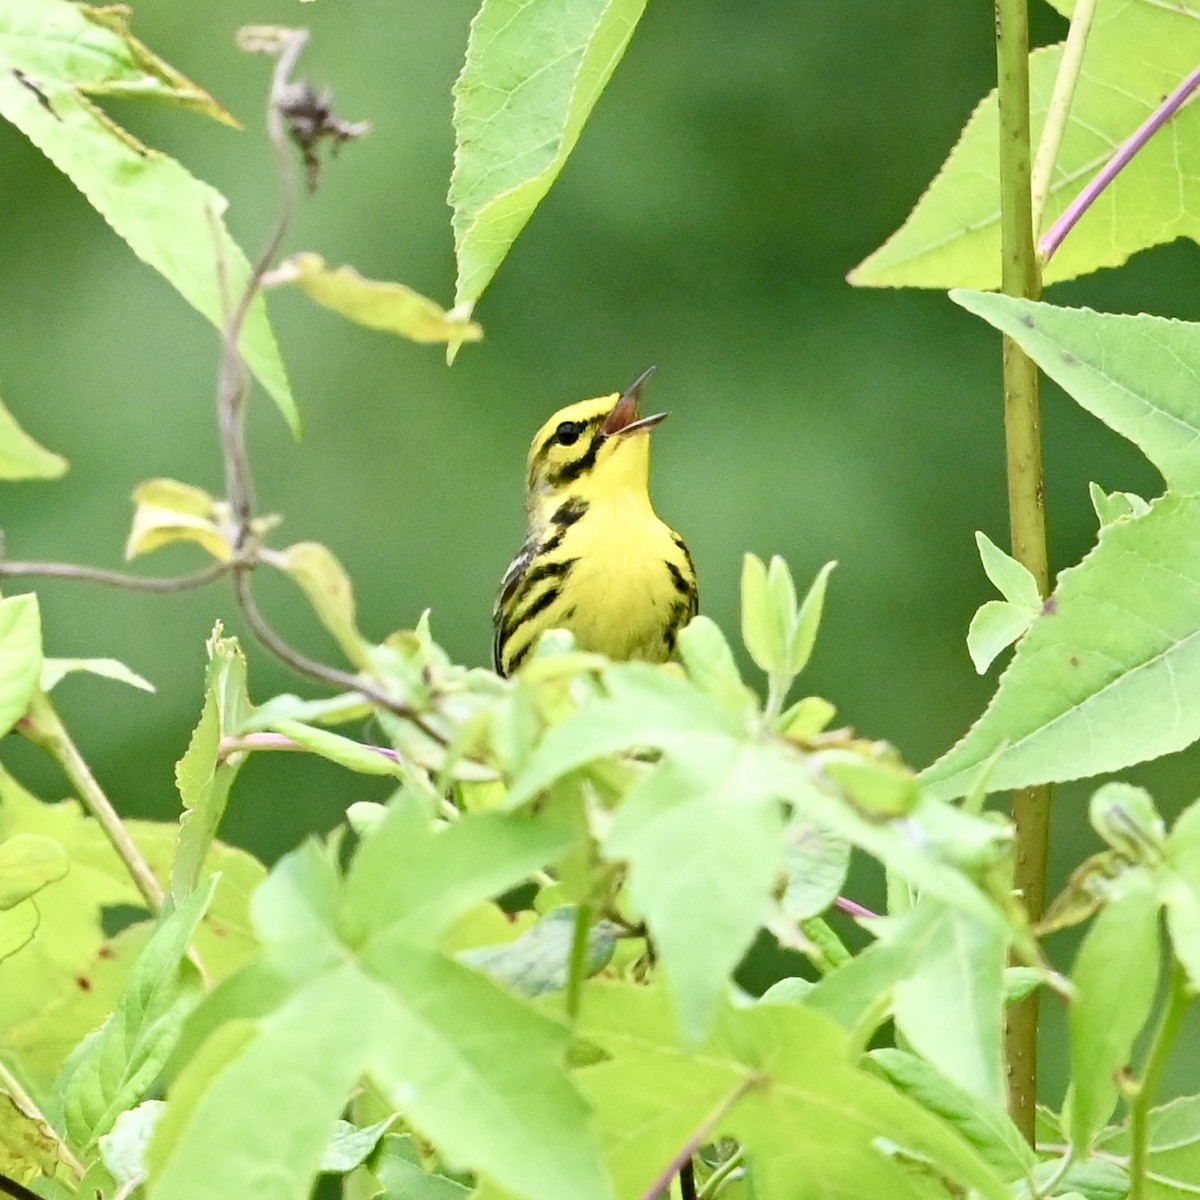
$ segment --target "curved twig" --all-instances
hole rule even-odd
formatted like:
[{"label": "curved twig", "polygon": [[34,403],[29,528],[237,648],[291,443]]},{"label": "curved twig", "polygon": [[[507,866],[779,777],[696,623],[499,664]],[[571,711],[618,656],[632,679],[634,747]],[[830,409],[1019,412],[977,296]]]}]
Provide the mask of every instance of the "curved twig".
[{"label": "curved twig", "polygon": [[0,578],[31,577],[73,579],[122,589],[155,593],[165,593],[188,590],[204,586],[219,579],[230,570],[231,563],[218,563],[189,575],[171,578],[140,577],[132,574],[78,564],[55,562],[0,561]]}]

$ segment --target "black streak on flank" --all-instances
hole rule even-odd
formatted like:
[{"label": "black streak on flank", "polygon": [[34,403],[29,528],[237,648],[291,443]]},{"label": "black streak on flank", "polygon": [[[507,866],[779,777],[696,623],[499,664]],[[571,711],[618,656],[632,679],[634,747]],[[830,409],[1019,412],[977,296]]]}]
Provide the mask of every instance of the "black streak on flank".
[{"label": "black streak on flank", "polygon": [[675,590],[682,596],[690,596],[690,589],[687,582],[679,568],[675,564],[668,561],[665,564],[671,578]]}]

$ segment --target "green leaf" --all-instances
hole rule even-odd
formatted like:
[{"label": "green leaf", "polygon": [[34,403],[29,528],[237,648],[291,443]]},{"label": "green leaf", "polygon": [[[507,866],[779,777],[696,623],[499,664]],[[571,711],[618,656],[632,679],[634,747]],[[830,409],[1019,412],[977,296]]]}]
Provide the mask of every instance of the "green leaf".
[{"label": "green leaf", "polygon": [[120,1185],[130,1185],[145,1178],[145,1158],[147,1146],[164,1106],[161,1100],[148,1100],[118,1115],[110,1132],[99,1137],[98,1142],[102,1160],[111,1177]]},{"label": "green leaf", "polygon": [[769,674],[783,670],[788,652],[788,634],[793,618],[793,609],[783,613],[777,605],[775,595],[769,590],[767,569],[759,558],[747,553],[744,558],[741,584],[742,630],[743,641],[755,664]]},{"label": "green leaf", "polygon": [[[523,996],[536,997],[563,989],[566,985],[577,914],[576,906],[565,906],[549,913],[518,938],[506,945],[478,947],[459,952],[458,959]],[[602,969],[611,960],[616,942],[616,928],[611,922],[600,920],[590,926],[584,975],[590,976]]]},{"label": "green leaf", "polygon": [[577,831],[525,814],[492,812],[471,814],[440,830],[433,827],[423,800],[405,790],[392,801],[387,818],[361,845],[346,881],[344,911],[348,940],[354,943],[385,931],[398,931],[415,944],[432,945],[451,922],[483,900],[492,899],[528,879],[531,874],[568,851],[580,837]]},{"label": "green leaf", "polygon": [[[808,663],[812,653],[821,619],[828,577],[837,564],[830,561],[821,568],[799,607],[790,641],[788,668],[790,675],[798,675]],[[772,559],[772,569],[776,561],[783,561]]]},{"label": "green leaf", "polygon": [[868,1058],[900,1092],[911,1097],[950,1126],[975,1148],[1005,1181],[1014,1181],[1027,1175],[1036,1161],[1033,1151],[1010,1119],[1004,1107],[986,1103],[953,1083],[922,1059],[898,1049],[885,1048],[871,1051]]},{"label": "green leaf", "polygon": [[449,192],[458,269],[455,305],[469,311],[485,289],[515,239],[559,173],[595,103],[624,52],[646,0],[485,0],[472,22],[464,69],[454,87],[455,162]]},{"label": "green leaf", "polygon": [[1139,517],[1149,510],[1149,504],[1141,497],[1133,493],[1120,491],[1107,493],[1093,481],[1089,486],[1089,493],[1095,511],[1102,527],[1122,519]]},{"label": "green leaf", "polygon": [[531,1200],[558,1200],[567,1195],[585,1200],[603,1200],[610,1196],[584,1103],[562,1070],[570,1032],[507,994],[478,973],[390,933],[372,940],[362,955],[362,966],[385,985],[386,1001],[376,1027],[378,1038],[368,1069],[393,1104],[457,1166],[470,1169]]},{"label": "green leaf", "polygon": [[356,606],[350,579],[334,555],[321,543],[307,542],[292,545],[282,552],[272,554],[270,561],[288,574],[304,592],[319,620],[334,638],[345,656],[359,670],[369,669],[371,664],[365,640],[356,626]]},{"label": "green leaf", "polygon": [[407,768],[388,753],[381,753],[379,749],[332,732],[314,727],[301,722],[282,719],[272,723],[273,729],[305,749],[355,772],[372,775],[405,778]]},{"label": "green leaf", "polygon": [[482,339],[482,328],[456,311],[448,312],[433,301],[401,283],[366,279],[348,265],[331,270],[319,255],[307,252],[293,255],[280,263],[264,282],[271,286],[295,284],[316,302],[365,327],[395,334],[419,343],[474,342]]},{"label": "green leaf", "polygon": [[931,1161],[952,1187],[999,1200],[1010,1195],[1004,1183],[973,1147],[914,1102],[852,1064],[847,1038],[831,1020],[803,1005],[770,1004],[735,1010],[725,1007],[713,1033],[693,1051],[679,1039],[661,989],[602,982],[586,990],[579,1033],[607,1053],[608,1058],[579,1072],[580,1081],[593,1103],[619,1196],[643,1196],[679,1149],[701,1132],[707,1140],[735,1136],[745,1149],[756,1198],[776,1200],[797,1196],[796,1182],[814,1162],[820,1164],[820,1194],[830,1200],[864,1200],[873,1196],[910,1200],[935,1194],[911,1177],[913,1162]]},{"label": "green leaf", "polygon": [[[164,276],[194,308],[220,329],[226,320],[224,295],[239,296],[249,277],[249,264],[221,221],[227,202],[218,192],[190,175],[178,162],[145,146],[112,121],[89,97],[109,95],[163,99],[201,110],[233,124],[215,102],[131,38],[111,10],[93,10],[62,0],[0,0],[0,114],[15,125],[67,176],[136,255]],[[249,308],[241,339],[243,358],[296,432],[300,423],[261,295]]]},{"label": "green leaf", "polygon": [[203,987],[194,966],[184,961],[197,926],[212,898],[218,880],[211,876],[207,886],[196,890],[186,903],[161,922],[136,962],[112,1016],[80,1045],[65,1066],[57,1087],[68,1135],[73,1145],[87,1148],[111,1128],[117,1116],[142,1100],[160,1072],[174,1044],[186,1013],[193,1007]]},{"label": "green leaf", "polygon": [[228,519],[227,508],[202,489],[171,479],[157,478],[142,482],[134,490],[135,511],[124,552],[126,559],[131,559],[176,542],[192,542],[199,545],[220,562],[229,562],[235,553],[231,541],[234,530]]},{"label": "green leaf", "polygon": [[757,779],[742,770],[738,755],[718,746],[690,761],[668,760],[633,788],[618,811],[604,845],[605,855],[629,861],[629,899],[646,920],[675,1002],[684,1036],[696,1042],[706,1033],[731,974],[768,918],[772,893],[783,864],[783,817],[778,800],[756,788]]},{"label": "green leaf", "polygon": [[43,660],[40,686],[43,691],[48,692],[69,673],[81,672],[125,683],[138,689],[152,693],[156,690],[152,684],[118,660],[111,658],[48,658]]},{"label": "green leaf", "polygon": [[1164,855],[1167,870],[1159,883],[1160,893],[1166,908],[1168,926],[1174,951],[1185,969],[1194,988],[1200,988],[1200,803],[1193,803],[1178,819],[1167,840]]},{"label": "green leaf", "polygon": [[43,662],[41,636],[40,614],[36,595],[31,593],[12,597],[0,598],[0,736],[8,732],[24,714],[38,686]]},{"label": "green leaf", "polygon": [[206,670],[205,701],[200,720],[175,771],[175,780],[184,807],[180,819],[178,848],[172,864],[171,891],[175,904],[182,904],[198,884],[204,861],[214,840],[228,800],[228,795],[245,756],[231,760],[220,757],[221,737],[236,730],[249,704],[246,688],[246,661],[236,639],[223,638],[219,622],[206,644],[209,662]]},{"label": "green leaf", "polygon": [[1165,844],[1165,826],[1148,791],[1119,781],[1102,785],[1089,800],[1089,820],[1095,830],[1125,861],[1154,867],[1161,863]]},{"label": "green leaf", "polygon": [[0,910],[0,961],[12,956],[31,942],[40,925],[40,915],[37,906],[29,899],[4,910]]},{"label": "green leaf", "polygon": [[782,912],[789,921],[798,922],[825,912],[836,899],[845,880],[850,862],[850,847],[847,841],[802,815],[794,814],[784,828],[784,869],[787,885],[780,901]]},{"label": "green leaf", "polygon": [[[1151,1109],[1148,1115],[1148,1152],[1146,1157],[1147,1187],[1143,1190],[1147,1200],[1182,1200],[1194,1196],[1200,1183],[1200,1095],[1188,1095]],[[1104,1152],[1118,1155],[1128,1155],[1130,1151],[1130,1137],[1127,1124],[1102,1138]]]},{"label": "green leaf", "polygon": [[471,1191],[468,1187],[444,1175],[427,1173],[421,1168],[418,1148],[411,1137],[391,1135],[384,1139],[383,1151],[373,1171],[384,1191],[380,1200],[466,1200]]},{"label": "green leaf", "polygon": [[61,844],[51,838],[35,834],[20,833],[0,843],[0,912],[12,909],[50,883],[62,878],[69,868],[69,861]]},{"label": "green leaf", "polygon": [[395,1123],[396,1115],[391,1115],[370,1126],[361,1128],[343,1120],[337,1121],[334,1133],[321,1159],[320,1168],[322,1172],[346,1173],[358,1166],[372,1153],[389,1127]]},{"label": "green leaf", "polygon": [[988,578],[1007,601],[1016,606],[1032,610],[1037,613],[1042,608],[1042,599],[1032,573],[1022,564],[995,545],[984,533],[977,531],[975,536],[984,569]]},{"label": "green leaf", "polygon": [[711,618],[699,614],[678,633],[678,652],[689,678],[703,692],[713,697],[733,714],[743,715],[757,710],[757,702],[751,690],[743,683],[731,649],[721,630]]},{"label": "green leaf", "polygon": [[[1055,167],[1042,226],[1047,229],[1116,149],[1194,68],[1200,56],[1200,24],[1191,5],[1163,5],[1154,0],[1132,0],[1128,3],[1098,6]],[[996,288],[1000,285],[1000,206],[997,104],[994,90],[975,110],[954,150],[902,228],[850,274],[851,281],[859,285]],[[1180,237],[1200,238],[1200,178],[1190,166],[1187,148],[1200,141],[1200,109],[1188,104],[1144,146],[1082,219],[1044,269],[1047,284],[1121,263],[1138,250]],[[1062,55],[1061,45],[1035,50],[1030,57],[1031,131],[1034,145],[1040,136]]]},{"label": "green leaf", "polygon": [[59,1138],[40,1113],[27,1111],[7,1092],[0,1090],[0,1174],[18,1182],[30,1182],[38,1172],[47,1177],[53,1177],[59,1165]]},{"label": "green leaf", "polygon": [[1077,954],[1071,976],[1076,992],[1070,1007],[1072,1081],[1064,1114],[1073,1146],[1083,1155],[1110,1116],[1117,1099],[1116,1073],[1129,1065],[1133,1044],[1150,1014],[1157,988],[1159,968],[1158,917],[1160,901],[1151,879],[1143,871],[1124,876],[1117,896],[1097,915]]},{"label": "green leaf", "polygon": [[45,449],[21,429],[8,409],[0,402],[0,480],[54,479],[64,475],[68,465],[66,459]]},{"label": "green leaf", "polygon": [[965,738],[924,774],[937,796],[962,795],[971,785],[982,764],[996,754],[986,783],[990,791],[1103,773],[1180,749],[1200,737],[1200,618],[1194,595],[1200,578],[1200,430],[1200,411],[1192,383],[1200,369],[1200,327],[1146,317],[1105,316],[994,296],[959,294],[957,300],[1008,333],[1085,406],[1139,446],[1163,473],[1171,490],[1135,521],[1119,521],[1101,529],[1099,543],[1080,565],[1062,573],[1055,593],[1022,642],[986,713]]},{"label": "green leaf", "polygon": [[306,983],[282,1005],[253,1026],[228,1025],[207,1042],[173,1086],[148,1150],[149,1192],[159,1200],[200,1200],[245,1194],[248,1180],[255,1200],[300,1200],[307,1196],[351,1089],[364,1071],[383,1011],[378,990],[349,962]]},{"label": "green leaf", "polygon": [[976,612],[971,621],[967,636],[968,651],[978,674],[984,674],[998,655],[1024,635],[1036,619],[1037,613],[1026,608],[1016,606],[1006,601],[986,601]]}]

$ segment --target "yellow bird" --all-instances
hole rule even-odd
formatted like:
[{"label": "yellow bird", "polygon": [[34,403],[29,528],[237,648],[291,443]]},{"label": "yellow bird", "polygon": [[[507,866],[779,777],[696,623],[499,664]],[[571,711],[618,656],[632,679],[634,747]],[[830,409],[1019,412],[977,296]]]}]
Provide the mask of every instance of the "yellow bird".
[{"label": "yellow bird", "polygon": [[626,392],[578,402],[557,412],[536,434],[528,456],[526,486],[526,539],[503,578],[493,614],[495,670],[508,676],[522,664],[545,629],[569,629],[581,648],[619,660],[667,661],[674,653],[677,633],[697,612],[697,582],[693,564],[683,539],[654,514],[648,491],[650,433],[668,414],[637,415],[641,389],[655,368],[648,369]]}]

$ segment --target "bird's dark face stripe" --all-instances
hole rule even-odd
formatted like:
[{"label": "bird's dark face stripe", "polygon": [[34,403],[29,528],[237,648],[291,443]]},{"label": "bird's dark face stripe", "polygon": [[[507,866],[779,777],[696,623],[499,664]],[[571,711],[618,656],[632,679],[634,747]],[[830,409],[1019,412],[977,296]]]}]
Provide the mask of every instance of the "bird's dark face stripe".
[{"label": "bird's dark face stripe", "polygon": [[[545,470],[553,450],[558,449],[561,454],[569,451],[571,457],[548,476],[548,481],[554,488],[577,477],[594,463],[599,444],[604,440],[602,425],[608,414],[601,414],[582,423],[581,437],[569,448],[563,447],[553,434],[539,447],[529,467],[529,483],[533,484]],[[565,480],[559,480],[558,475],[568,471],[575,471]],[[577,465],[586,460],[586,466]]]},{"label": "bird's dark face stripe", "polygon": [[606,439],[600,430],[596,429],[591,434],[581,455],[565,463],[549,474],[548,481],[552,488],[557,489],[575,481],[594,466],[601,446]]}]

